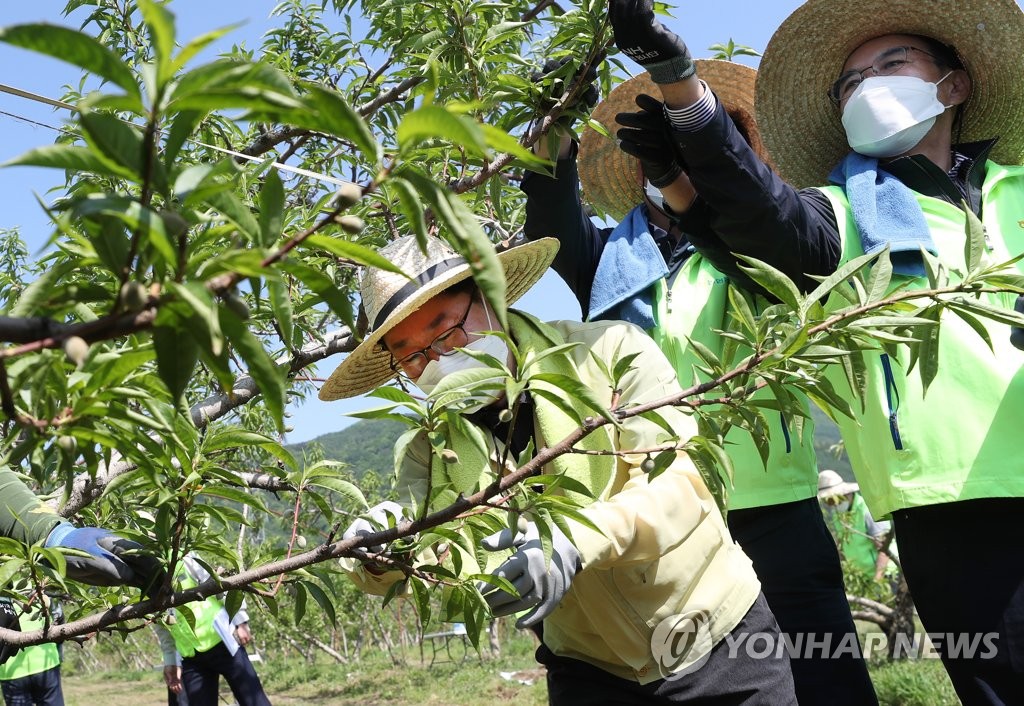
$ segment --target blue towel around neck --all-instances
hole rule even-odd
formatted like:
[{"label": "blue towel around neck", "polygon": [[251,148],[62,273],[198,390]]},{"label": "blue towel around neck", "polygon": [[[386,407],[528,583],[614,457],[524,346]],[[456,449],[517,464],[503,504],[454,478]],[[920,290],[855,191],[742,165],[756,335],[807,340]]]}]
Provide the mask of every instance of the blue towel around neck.
[{"label": "blue towel around neck", "polygon": [[594,277],[587,320],[623,320],[649,330],[655,326],[652,284],[665,277],[669,271],[662,254],[649,231],[646,207],[640,205],[633,209],[612,232],[602,252]]},{"label": "blue towel around neck", "polygon": [[937,250],[930,233],[923,212],[912,191],[898,179],[879,166],[878,159],[851,152],[838,164],[829,177],[831,182],[844,187],[865,253],[876,253],[888,245],[894,273],[912,276],[925,276],[925,271],[921,248],[937,255]]}]

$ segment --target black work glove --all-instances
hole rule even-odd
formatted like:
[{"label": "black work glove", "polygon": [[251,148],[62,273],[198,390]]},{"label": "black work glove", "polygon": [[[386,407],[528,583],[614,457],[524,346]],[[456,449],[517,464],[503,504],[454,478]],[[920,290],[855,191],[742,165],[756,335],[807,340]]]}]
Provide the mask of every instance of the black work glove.
[{"label": "black work glove", "polygon": [[[1016,327],[1011,327],[1011,335],[1010,339],[1012,345],[1019,349],[1024,350],[1024,328]],[[1014,309],[1016,312],[1024,314],[1024,295],[1019,295],[1015,302]]]},{"label": "black work glove", "polygon": [[[12,602],[9,598],[3,597],[0,600],[0,628],[15,630],[20,632],[21,630],[19,618]],[[0,645],[0,664],[4,663],[19,651],[21,647],[13,646],[5,643]]]},{"label": "black work glove", "polygon": [[609,16],[613,29],[616,46],[634,61],[649,71],[653,82],[663,84],[674,83],[695,75],[695,65],[688,49],[681,39],[662,24],[654,15],[653,0],[609,0]]},{"label": "black work glove", "polygon": [[[541,71],[531,74],[531,80],[536,83],[548,80],[555,81],[550,93],[541,101],[539,108],[541,112],[548,113],[553,109],[556,103],[564,94],[567,87],[574,83],[580,74],[578,70],[570,76],[565,76],[566,67],[573,57],[567,57],[559,59],[548,59],[544,64]],[[574,101],[564,106],[564,111],[556,123],[570,129],[580,113],[588,113],[598,103],[599,93],[596,83],[597,75],[597,66],[603,58],[603,54],[596,58],[583,75],[583,81],[587,84]]]},{"label": "black work glove", "polygon": [[669,126],[665,116],[662,102],[648,95],[640,94],[635,99],[640,111],[620,113],[616,115],[616,122],[623,126],[616,132],[620,149],[640,160],[644,176],[654,186],[659,189],[673,183],[683,171],[675,156],[674,144],[669,135]]}]

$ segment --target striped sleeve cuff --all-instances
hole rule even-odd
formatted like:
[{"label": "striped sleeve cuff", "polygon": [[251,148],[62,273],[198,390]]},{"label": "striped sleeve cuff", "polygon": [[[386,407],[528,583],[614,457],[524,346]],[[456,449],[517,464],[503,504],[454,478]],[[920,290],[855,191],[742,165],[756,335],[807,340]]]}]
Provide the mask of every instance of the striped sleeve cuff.
[{"label": "striped sleeve cuff", "polygon": [[717,107],[717,100],[714,94],[702,79],[700,82],[704,90],[702,97],[692,105],[674,110],[665,105],[665,112],[674,129],[681,132],[695,132],[701,129],[711,122]]}]

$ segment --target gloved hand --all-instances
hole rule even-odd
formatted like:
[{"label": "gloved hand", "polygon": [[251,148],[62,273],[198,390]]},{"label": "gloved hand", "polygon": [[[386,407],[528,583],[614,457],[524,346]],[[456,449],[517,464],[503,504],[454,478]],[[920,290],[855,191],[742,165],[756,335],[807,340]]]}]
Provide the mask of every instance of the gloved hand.
[{"label": "gloved hand", "polygon": [[[587,85],[577,96],[574,101],[564,106],[564,112],[556,123],[570,129],[576,118],[574,112],[587,112],[595,106],[599,98],[599,92],[596,84],[597,74],[597,66],[603,58],[603,52],[584,73],[583,78]],[[539,109],[545,113],[549,112],[571,84],[580,76],[578,71],[570,77],[563,78],[560,83],[555,85],[548,96],[539,104]],[[568,56],[560,59],[550,59],[545,62],[540,72],[536,72],[531,75],[531,80],[536,83],[543,81],[566,65],[573,58]]]},{"label": "gloved hand", "polygon": [[[1011,327],[1011,344],[1019,349],[1024,350],[1024,328],[1016,327]],[[1016,312],[1024,314],[1024,295],[1019,295],[1015,302],[1014,309]]]},{"label": "gloved hand", "polygon": [[[20,632],[21,630],[18,614],[12,602],[9,598],[0,598],[0,628],[15,630]],[[0,666],[20,651],[20,647],[13,646],[4,643],[0,647]]]},{"label": "gloved hand", "polygon": [[128,585],[140,588],[145,594],[162,584],[165,573],[159,560],[153,555],[145,553],[142,545],[134,541],[121,537],[106,529],[94,527],[77,528],[67,522],[61,522],[50,532],[45,546],[49,548],[63,548],[77,550],[87,555],[66,554],[67,576],[74,580],[98,586]]},{"label": "gloved hand", "polygon": [[576,548],[557,527],[552,526],[552,551],[550,564],[546,562],[537,525],[533,522],[525,522],[513,538],[512,530],[506,529],[482,539],[481,546],[488,551],[498,551],[516,548],[516,553],[498,567],[491,575],[508,580],[519,593],[517,597],[489,584],[481,591],[494,616],[503,616],[517,613],[533,606],[535,607],[516,622],[517,628],[527,628],[540,622],[554,610],[568,590],[575,575],[581,568],[581,558]]},{"label": "gloved hand", "polygon": [[617,132],[620,149],[636,158],[640,161],[645,178],[655,187],[661,188],[674,182],[683,171],[675,156],[675,146],[669,134],[669,125],[665,116],[662,102],[648,95],[640,94],[634,99],[640,110],[636,112],[620,113],[616,115],[616,122],[623,126]]},{"label": "gloved hand", "polygon": [[686,79],[695,74],[695,65],[688,49],[681,39],[658,21],[654,16],[653,0],[609,0],[609,16],[613,29],[616,46],[628,56],[649,71],[653,82],[667,84]]},{"label": "gloved hand", "polygon": [[[395,518],[394,524],[397,525],[405,519],[403,508],[398,503],[391,501],[384,501],[369,509],[365,517],[361,517],[350,524],[343,534],[344,540],[360,537],[378,532],[391,526],[388,519],[388,514]],[[383,551],[383,545],[377,544],[365,547],[366,552],[377,554]]]}]

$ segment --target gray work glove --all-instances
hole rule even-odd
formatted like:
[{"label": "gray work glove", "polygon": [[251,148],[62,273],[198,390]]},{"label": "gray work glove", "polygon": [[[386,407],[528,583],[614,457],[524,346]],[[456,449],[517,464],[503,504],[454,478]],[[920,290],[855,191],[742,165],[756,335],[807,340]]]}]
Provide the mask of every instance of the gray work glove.
[{"label": "gray work glove", "polygon": [[[1011,327],[1011,342],[1016,348],[1024,350],[1024,328],[1016,327]],[[1014,308],[1016,312],[1024,314],[1024,295],[1019,295],[1016,300]]]},{"label": "gray work glove", "polygon": [[[405,518],[402,506],[392,501],[384,501],[369,509],[365,516],[361,517],[350,524],[343,534],[343,540],[370,535],[401,523]],[[378,544],[365,547],[365,550],[369,553],[377,554],[383,551],[384,545]],[[394,518],[394,523],[389,523],[388,515]]]},{"label": "gray work glove", "polygon": [[495,569],[491,575],[508,580],[518,593],[518,597],[491,585],[486,585],[482,593],[493,615],[497,617],[513,614],[534,607],[515,623],[518,628],[526,628],[539,623],[553,612],[568,590],[575,575],[582,568],[580,554],[570,541],[557,527],[552,525],[552,551],[550,565],[546,562],[537,525],[533,522],[526,522],[514,536],[509,528],[482,539],[481,546],[488,551],[500,551],[515,548],[517,552]]},{"label": "gray work glove", "polygon": [[67,522],[62,522],[52,529],[45,543],[45,547],[71,549],[81,554],[65,554],[67,577],[73,580],[99,586],[129,585],[140,588],[147,595],[163,582],[165,574],[160,561],[154,556],[146,552],[141,544],[117,535],[107,529],[95,527],[77,527]]},{"label": "gray work glove", "polygon": [[695,75],[695,66],[691,54],[681,39],[655,18],[653,0],[609,0],[609,17],[613,28],[615,44],[624,53],[650,73],[653,82],[663,84],[674,83]]}]

